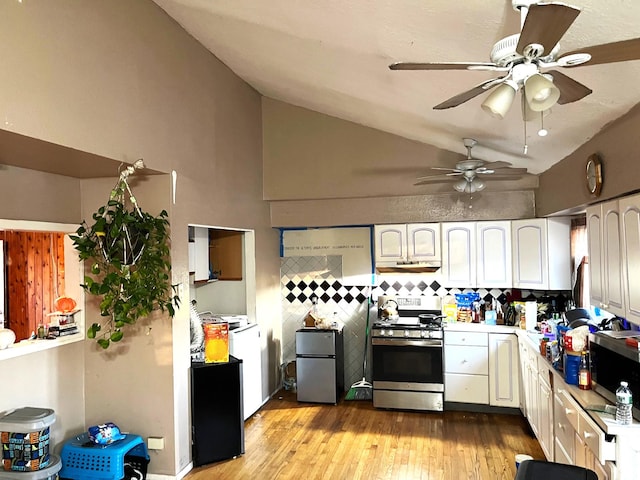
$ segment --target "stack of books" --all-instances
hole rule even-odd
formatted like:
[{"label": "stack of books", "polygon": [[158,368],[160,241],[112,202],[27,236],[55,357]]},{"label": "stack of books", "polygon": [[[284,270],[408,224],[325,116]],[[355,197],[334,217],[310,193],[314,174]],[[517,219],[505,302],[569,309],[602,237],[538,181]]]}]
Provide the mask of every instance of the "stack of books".
[{"label": "stack of books", "polygon": [[50,337],[60,337],[78,333],[78,326],[75,321],[74,315],[78,310],[72,312],[62,313],[54,312],[55,318],[49,326],[48,333]]}]

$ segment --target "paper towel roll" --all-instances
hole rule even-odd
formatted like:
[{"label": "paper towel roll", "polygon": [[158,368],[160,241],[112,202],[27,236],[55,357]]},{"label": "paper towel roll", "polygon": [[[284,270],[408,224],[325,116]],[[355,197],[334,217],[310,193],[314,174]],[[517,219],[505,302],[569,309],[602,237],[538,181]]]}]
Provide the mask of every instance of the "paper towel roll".
[{"label": "paper towel roll", "polygon": [[534,331],[537,323],[537,301],[526,301],[525,304],[525,327],[527,331]]}]

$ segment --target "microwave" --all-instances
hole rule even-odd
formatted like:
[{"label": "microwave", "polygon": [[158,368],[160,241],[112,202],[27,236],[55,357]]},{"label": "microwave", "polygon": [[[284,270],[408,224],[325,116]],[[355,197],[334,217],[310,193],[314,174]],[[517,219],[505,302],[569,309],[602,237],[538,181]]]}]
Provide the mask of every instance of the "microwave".
[{"label": "microwave", "polygon": [[616,400],[615,392],[621,381],[627,381],[633,396],[633,416],[636,420],[640,420],[640,350],[626,345],[625,338],[633,336],[640,336],[640,332],[627,330],[619,331],[597,331],[589,335],[589,350],[591,362],[591,370],[593,387],[594,391],[615,404]]}]

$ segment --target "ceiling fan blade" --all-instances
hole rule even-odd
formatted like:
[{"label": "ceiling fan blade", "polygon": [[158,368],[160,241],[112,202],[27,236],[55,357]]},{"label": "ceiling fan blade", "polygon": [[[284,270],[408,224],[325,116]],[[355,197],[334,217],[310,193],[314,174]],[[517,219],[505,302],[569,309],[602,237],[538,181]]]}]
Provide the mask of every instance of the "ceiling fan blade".
[{"label": "ceiling fan blade", "polygon": [[510,167],[511,163],[503,161],[495,161],[493,162],[489,162],[485,163],[482,167],[488,169],[494,169]]},{"label": "ceiling fan blade", "polygon": [[478,85],[467,91],[461,93],[433,107],[436,110],[440,110],[455,107],[473,98],[503,82],[507,78],[506,76],[488,80]]},{"label": "ceiling fan blade", "polygon": [[577,101],[592,93],[591,89],[571,78],[557,71],[553,70],[548,72],[553,78],[553,83],[557,86],[560,91],[560,96],[557,102],[559,104],[565,104]]},{"label": "ceiling fan blade", "polygon": [[526,174],[527,172],[527,168],[496,168],[498,169],[494,169],[494,171],[496,175],[519,175]]},{"label": "ceiling fan blade", "polygon": [[541,44],[544,48],[543,56],[549,54],[574,21],[580,12],[580,10],[572,6],[560,3],[548,3],[544,4],[533,4],[529,6],[528,11],[520,36],[516,50],[524,56],[526,47],[531,44]]},{"label": "ceiling fan blade", "polygon": [[562,55],[558,60],[559,63],[566,56],[584,53],[591,55],[591,60],[575,66],[586,65],[584,66],[635,60],[640,59],[640,38],[620,41],[587,47],[572,51]]},{"label": "ceiling fan blade", "polygon": [[440,176],[440,177],[435,176],[433,177],[425,177],[416,179],[416,183],[413,184],[416,185],[422,185],[436,183],[447,183],[453,180],[457,180],[457,178],[453,177]]},{"label": "ceiling fan blade", "polygon": [[494,63],[474,62],[430,62],[424,63],[402,62],[397,62],[388,66],[392,70],[468,70],[498,70],[505,71],[509,69],[501,67]]},{"label": "ceiling fan blade", "polygon": [[522,176],[520,175],[491,175],[486,177],[482,177],[483,182],[484,181],[495,181],[514,180],[518,180],[522,178]]},{"label": "ceiling fan blade", "polygon": [[433,179],[448,180],[452,178],[454,178],[462,174],[457,172],[455,173],[441,174],[437,175],[433,175],[423,176],[416,178],[417,181],[429,180]]},{"label": "ceiling fan blade", "polygon": [[450,172],[454,172],[458,173],[461,171],[455,168],[441,167],[430,167],[431,170],[446,171]]}]

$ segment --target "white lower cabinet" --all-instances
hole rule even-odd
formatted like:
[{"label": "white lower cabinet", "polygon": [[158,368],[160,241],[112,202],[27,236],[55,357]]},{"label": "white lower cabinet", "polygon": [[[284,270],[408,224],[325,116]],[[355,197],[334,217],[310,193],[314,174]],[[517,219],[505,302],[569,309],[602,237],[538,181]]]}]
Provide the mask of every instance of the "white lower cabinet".
[{"label": "white lower cabinet", "polygon": [[493,406],[508,407],[518,408],[520,404],[520,396],[518,340],[515,334],[509,334],[489,333],[489,404]]},{"label": "white lower cabinet", "polygon": [[574,439],[575,431],[569,420],[569,416],[578,414],[566,398],[568,394],[564,389],[558,388],[554,393],[554,418],[555,448],[554,453],[556,462],[568,464],[574,464],[575,452],[575,441]]},{"label": "white lower cabinet", "polygon": [[538,397],[538,438],[542,449],[546,457],[549,461],[554,461],[554,436],[553,393],[551,379],[553,374],[550,372],[550,368],[546,363],[543,357],[539,356],[538,375],[539,396]]},{"label": "white lower cabinet", "polygon": [[464,403],[489,404],[489,391],[488,340],[488,333],[478,332],[445,332],[444,350],[445,360],[445,401]]},{"label": "white lower cabinet", "polygon": [[[561,375],[554,371],[551,366],[523,336],[519,339],[521,370],[523,376],[524,404],[523,409],[547,459],[560,463],[571,464],[588,468],[596,472],[599,480],[615,480],[628,474],[633,470],[627,463],[634,452],[626,452],[616,461],[618,437],[607,434],[585,410],[570,392],[577,387],[566,386]],[[638,437],[634,436],[627,439],[632,441]],[[620,473],[621,464],[625,465]]]}]

